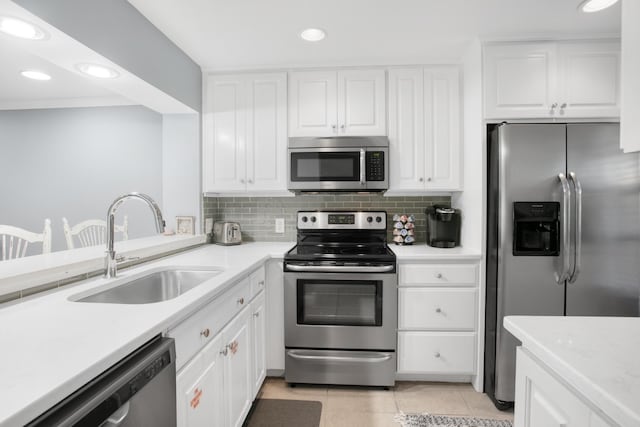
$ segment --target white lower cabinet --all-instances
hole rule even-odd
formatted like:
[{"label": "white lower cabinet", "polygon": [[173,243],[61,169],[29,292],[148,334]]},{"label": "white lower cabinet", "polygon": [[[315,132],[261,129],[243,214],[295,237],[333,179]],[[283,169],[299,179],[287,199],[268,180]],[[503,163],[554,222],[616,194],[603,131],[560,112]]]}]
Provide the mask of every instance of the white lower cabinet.
[{"label": "white lower cabinet", "polygon": [[469,377],[476,374],[478,299],[478,264],[466,262],[425,263],[400,263],[399,268],[399,286],[397,372],[405,379],[425,379],[424,376],[437,376],[438,380],[446,379],[447,375],[456,380],[461,376]]},{"label": "white lower cabinet", "polygon": [[250,309],[245,309],[223,330],[224,350],[224,389],[227,426],[241,426],[250,408],[253,399],[252,369],[252,350],[250,329],[251,329]]},{"label": "white lower cabinet", "polygon": [[516,427],[601,427],[617,425],[605,420],[606,416],[598,413],[597,409],[591,406],[573,390],[558,379],[546,368],[535,359],[524,349],[520,347],[517,351],[517,366],[514,423]]},{"label": "white lower cabinet", "polygon": [[182,427],[242,426],[252,403],[264,380],[266,372],[265,339],[265,268],[260,267],[196,313],[169,330],[167,336],[175,338],[178,370],[176,381],[177,415],[177,426]]},{"label": "white lower cabinet", "polygon": [[176,380],[177,408],[177,426],[224,426],[224,395],[221,391],[223,387],[224,365],[221,352],[223,340],[223,335],[219,334],[195,357],[178,373]]},{"label": "white lower cabinet", "polygon": [[255,398],[266,376],[266,349],[265,345],[266,335],[266,321],[265,298],[265,293],[263,292],[255,298],[250,307],[252,332],[252,350],[253,354],[252,379],[252,398]]}]

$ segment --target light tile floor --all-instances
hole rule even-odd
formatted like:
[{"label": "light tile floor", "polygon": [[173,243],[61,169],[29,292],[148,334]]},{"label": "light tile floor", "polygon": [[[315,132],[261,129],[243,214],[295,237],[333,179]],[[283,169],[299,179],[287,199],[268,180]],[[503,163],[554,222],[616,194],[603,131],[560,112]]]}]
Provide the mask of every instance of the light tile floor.
[{"label": "light tile floor", "polygon": [[282,378],[267,378],[259,394],[259,398],[274,399],[313,400],[322,402],[323,407],[320,427],[399,427],[398,423],[394,421],[394,416],[401,411],[408,413],[425,413],[447,415],[470,416],[513,420],[513,412],[500,412],[485,394],[476,392],[470,384],[415,382],[397,382],[395,387],[387,391],[377,388],[299,385],[290,388]]}]

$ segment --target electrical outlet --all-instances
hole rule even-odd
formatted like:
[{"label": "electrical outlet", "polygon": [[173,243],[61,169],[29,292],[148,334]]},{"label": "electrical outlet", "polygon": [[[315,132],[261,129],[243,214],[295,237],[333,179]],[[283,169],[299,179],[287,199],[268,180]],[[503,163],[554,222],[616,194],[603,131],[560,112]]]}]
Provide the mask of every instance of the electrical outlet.
[{"label": "electrical outlet", "polygon": [[278,233],[284,233],[285,231],[285,222],[284,218],[276,218],[275,221],[275,232]]},{"label": "electrical outlet", "polygon": [[206,218],[205,221],[205,234],[210,234],[214,231],[212,231],[213,227],[213,218]]}]

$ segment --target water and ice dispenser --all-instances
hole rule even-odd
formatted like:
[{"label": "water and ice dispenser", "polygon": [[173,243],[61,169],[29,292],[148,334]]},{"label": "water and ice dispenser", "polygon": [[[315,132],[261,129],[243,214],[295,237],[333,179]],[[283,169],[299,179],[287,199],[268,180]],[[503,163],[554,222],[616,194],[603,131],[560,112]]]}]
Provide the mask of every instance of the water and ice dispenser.
[{"label": "water and ice dispenser", "polygon": [[560,227],[559,216],[560,204],[557,202],[513,202],[513,218],[514,222],[513,233],[513,256],[555,256],[559,255],[560,238]]}]

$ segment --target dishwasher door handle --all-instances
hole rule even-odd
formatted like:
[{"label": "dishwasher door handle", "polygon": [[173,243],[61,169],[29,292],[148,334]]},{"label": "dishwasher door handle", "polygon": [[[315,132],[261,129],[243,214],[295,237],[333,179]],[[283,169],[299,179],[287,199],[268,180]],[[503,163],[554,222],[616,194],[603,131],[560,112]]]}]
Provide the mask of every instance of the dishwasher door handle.
[{"label": "dishwasher door handle", "polygon": [[107,419],[100,427],[116,427],[120,426],[129,414],[130,406],[130,402],[128,401],[119,408],[112,414]]}]

